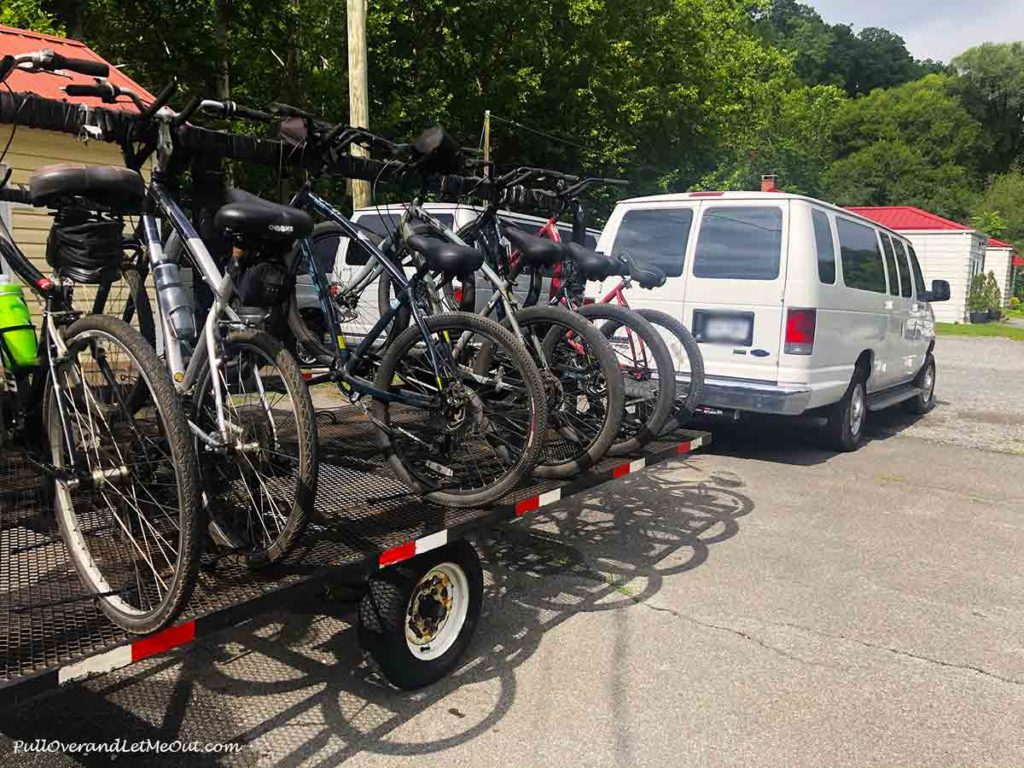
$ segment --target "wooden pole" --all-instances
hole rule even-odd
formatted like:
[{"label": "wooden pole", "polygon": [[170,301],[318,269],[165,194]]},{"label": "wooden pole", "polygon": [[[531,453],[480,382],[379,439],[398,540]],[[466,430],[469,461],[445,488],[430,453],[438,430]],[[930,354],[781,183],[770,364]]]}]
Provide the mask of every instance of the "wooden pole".
[{"label": "wooden pole", "polygon": [[491,118],[491,114],[490,110],[485,110],[484,116],[483,139],[483,159],[484,163],[488,163],[490,160],[490,150]]},{"label": "wooden pole", "polygon": [[[369,128],[368,85],[368,71],[366,27],[367,0],[347,0],[348,61],[350,110],[350,124],[354,127]],[[370,190],[369,181],[353,180],[352,184],[353,204],[355,209],[367,207],[370,203]],[[364,148],[352,146],[352,155],[366,156]]]}]

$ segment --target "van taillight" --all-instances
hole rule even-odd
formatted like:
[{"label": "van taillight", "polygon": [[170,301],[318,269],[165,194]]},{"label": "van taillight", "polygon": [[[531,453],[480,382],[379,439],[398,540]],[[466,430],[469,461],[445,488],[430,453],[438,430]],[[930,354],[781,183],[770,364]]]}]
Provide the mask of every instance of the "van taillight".
[{"label": "van taillight", "polygon": [[796,309],[792,308],[787,311],[785,341],[784,350],[786,354],[801,355],[812,355],[816,323],[816,309]]}]

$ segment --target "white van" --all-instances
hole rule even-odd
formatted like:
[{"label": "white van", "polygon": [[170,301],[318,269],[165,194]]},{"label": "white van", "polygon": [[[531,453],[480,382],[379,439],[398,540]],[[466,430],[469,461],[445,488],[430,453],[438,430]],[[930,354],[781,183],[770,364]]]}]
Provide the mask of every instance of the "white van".
[{"label": "white van", "polygon": [[929,302],[948,300],[949,283],[938,279],[926,290],[914,248],[904,237],[853,213],[807,197],[775,192],[692,192],[631,199],[618,203],[601,236],[598,250],[616,257],[624,253],[640,264],[657,266],[669,276],[665,284],[655,290],[630,289],[627,299],[633,308],[649,307],[667,312],[688,326],[701,346],[706,370],[704,406],[712,412],[755,412],[788,415],[812,414],[827,416],[832,444],[842,450],[854,450],[861,441],[866,413],[902,402],[919,413],[929,411],[935,401],[934,320]]}]

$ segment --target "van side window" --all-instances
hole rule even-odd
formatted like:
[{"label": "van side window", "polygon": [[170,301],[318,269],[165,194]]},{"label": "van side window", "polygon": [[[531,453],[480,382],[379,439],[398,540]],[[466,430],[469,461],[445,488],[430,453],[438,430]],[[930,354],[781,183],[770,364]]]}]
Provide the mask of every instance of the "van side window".
[{"label": "van side window", "polygon": [[782,209],[774,206],[727,207],[715,206],[707,209],[703,216],[697,243],[694,264],[694,275],[703,278],[758,280],[773,280],[779,277],[782,242]]},{"label": "van side window", "polygon": [[828,215],[822,210],[812,209],[812,215],[816,247],[819,281],[824,284],[835,284],[836,280],[835,247],[832,231]]},{"label": "van side window", "polygon": [[889,292],[891,295],[898,296],[900,291],[897,274],[897,268],[895,264],[895,251],[890,236],[885,232],[880,233],[882,241],[885,258],[886,271],[888,276]]},{"label": "van side window", "polygon": [[621,220],[612,248],[611,257],[617,257],[626,254],[639,265],[659,267],[668,276],[680,276],[683,271],[685,257],[694,211],[689,208],[651,208],[628,210]]},{"label": "van side window", "polygon": [[908,298],[913,296],[911,272],[910,266],[905,244],[901,240],[893,239],[896,253],[896,260],[900,279],[901,295]]},{"label": "van side window", "polygon": [[913,278],[917,296],[921,296],[926,290],[923,276],[917,256],[913,246],[908,244],[907,246],[908,250]]},{"label": "van side window", "polygon": [[886,294],[887,290],[884,266],[876,229],[844,218],[837,218],[837,229],[839,240],[844,282],[847,287]]}]

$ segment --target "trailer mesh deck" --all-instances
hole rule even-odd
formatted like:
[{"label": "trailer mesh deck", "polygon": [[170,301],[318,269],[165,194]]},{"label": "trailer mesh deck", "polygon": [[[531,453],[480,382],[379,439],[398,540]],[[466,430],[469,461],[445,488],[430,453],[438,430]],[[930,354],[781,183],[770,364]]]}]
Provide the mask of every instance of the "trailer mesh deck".
[{"label": "trailer mesh deck", "polygon": [[355,408],[341,408],[317,413],[321,447],[317,515],[300,544],[283,562],[269,569],[251,572],[228,558],[205,558],[197,589],[182,619],[174,627],[147,638],[131,637],[109,622],[83,591],[58,532],[41,517],[44,482],[39,472],[17,451],[0,452],[0,702],[19,700],[73,679],[120,666],[190,641],[198,636],[243,621],[263,609],[280,604],[286,590],[313,585],[323,576],[349,569],[354,578],[458,538],[476,528],[524,513],[708,443],[708,434],[684,431],[650,445],[637,457],[608,459],[572,481],[536,481],[525,483],[501,503],[486,509],[450,509],[425,504],[394,479],[376,448],[371,425]]}]

